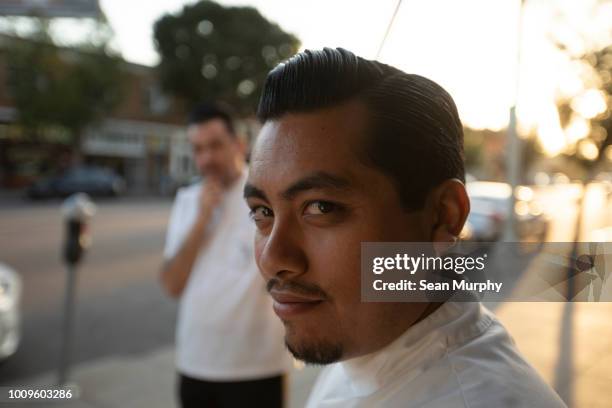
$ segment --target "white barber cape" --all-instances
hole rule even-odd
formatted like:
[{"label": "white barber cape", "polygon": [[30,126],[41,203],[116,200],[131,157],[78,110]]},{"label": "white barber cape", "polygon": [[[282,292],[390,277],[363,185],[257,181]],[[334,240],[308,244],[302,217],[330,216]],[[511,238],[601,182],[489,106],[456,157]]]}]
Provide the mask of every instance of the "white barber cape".
[{"label": "white barber cape", "polygon": [[368,355],[333,364],[325,368],[319,376],[307,403],[307,408],[356,407],[449,408],[489,408],[524,407],[550,408],[565,407],[564,403],[523,358],[515,347],[508,333],[492,313],[477,302],[467,303],[447,302],[426,318],[409,329],[397,339],[381,350]]}]

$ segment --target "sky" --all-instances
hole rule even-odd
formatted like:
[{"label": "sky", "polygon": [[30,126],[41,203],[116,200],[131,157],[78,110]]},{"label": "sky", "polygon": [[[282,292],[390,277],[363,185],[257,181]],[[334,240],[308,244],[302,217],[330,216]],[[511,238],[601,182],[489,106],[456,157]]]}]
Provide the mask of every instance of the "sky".
[{"label": "sky", "polygon": [[[518,22],[521,0],[403,0],[386,42],[378,59],[408,72],[426,76],[446,88],[455,100],[464,124],[474,128],[502,129],[507,125],[510,108],[516,101],[520,133],[536,132],[548,154],[558,153],[569,142],[581,139],[588,133],[588,118],[606,106],[593,84],[581,80],[581,68],[556,48],[551,39],[562,39],[574,53],[610,42],[612,33],[612,1],[592,0],[524,0],[520,31]],[[262,14],[299,38],[303,48],[344,47],[365,58],[375,58],[398,0],[217,0],[224,5],[249,5],[257,8]],[[100,4],[115,32],[115,45],[127,60],[147,65],[154,65],[159,61],[152,42],[152,25],[164,13],[176,13],[192,0],[100,0]],[[555,97],[580,95],[584,120],[576,120],[569,133],[561,129],[555,106]],[[520,44],[520,64],[516,63]]]}]

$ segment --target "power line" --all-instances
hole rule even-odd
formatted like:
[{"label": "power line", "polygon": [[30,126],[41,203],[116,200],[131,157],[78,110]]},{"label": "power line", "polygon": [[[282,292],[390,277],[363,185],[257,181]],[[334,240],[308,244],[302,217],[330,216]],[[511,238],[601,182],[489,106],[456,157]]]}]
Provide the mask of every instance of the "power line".
[{"label": "power line", "polygon": [[391,29],[394,22],[397,14],[399,10],[402,0],[398,0],[396,7],[387,27],[386,31],[378,49],[375,59],[378,59],[381,53],[383,48]]}]

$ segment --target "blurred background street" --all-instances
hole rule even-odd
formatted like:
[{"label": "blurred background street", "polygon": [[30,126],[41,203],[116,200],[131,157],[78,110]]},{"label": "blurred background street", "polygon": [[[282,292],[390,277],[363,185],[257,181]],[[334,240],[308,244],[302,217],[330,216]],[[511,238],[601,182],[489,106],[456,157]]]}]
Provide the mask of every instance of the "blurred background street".
[{"label": "blurred background street", "polygon": [[[169,200],[137,198],[100,203],[99,211],[90,228],[95,240],[83,266],[78,272],[78,307],[76,325],[75,363],[115,354],[129,354],[146,352],[173,343],[175,316],[175,303],[163,294],[157,279],[162,259],[161,254],[171,204]],[[0,242],[3,260],[21,273],[24,285],[22,306],[23,318],[23,341],[17,353],[0,367],[0,383],[34,375],[57,368],[61,328],[61,311],[65,288],[66,272],[60,255],[61,247],[58,237],[63,234],[63,225],[57,202],[25,205],[21,203],[2,207],[0,218],[1,225]]]},{"label": "blurred background street", "polygon": [[[92,390],[102,377],[110,377],[121,383],[121,373],[148,372],[153,363],[163,367],[158,374],[147,373],[148,384],[157,384],[163,380],[161,388],[172,395],[174,382],[172,352],[176,308],[174,302],[163,295],[157,280],[166,225],[172,201],[164,198],[140,196],[98,201],[98,212],[90,227],[95,241],[78,273],[78,300],[74,352],[74,364],[81,367],[81,384],[91,384],[90,388],[84,387],[94,400],[115,395],[107,390],[100,394]],[[28,203],[18,196],[7,196],[3,201],[0,211],[0,244],[3,260],[21,272],[24,284],[23,309],[23,340],[16,354],[0,365],[0,383],[27,384],[36,379],[54,379],[58,361],[61,327],[61,311],[66,275],[60,256],[59,237],[63,226],[58,201]],[[495,311],[509,328],[521,350],[551,384],[567,397],[582,402],[575,406],[604,407],[612,400],[600,398],[606,390],[610,374],[605,367],[612,359],[612,328],[607,318],[612,312],[611,303],[577,304],[568,316],[563,303],[504,303]],[[540,199],[550,220],[548,241],[564,242],[572,240],[578,208],[576,199],[581,191],[579,185],[567,184],[535,190],[535,197]],[[585,197],[586,213],[581,234],[586,240],[612,228],[612,198],[605,184],[590,185]],[[306,371],[296,370],[293,375],[295,406],[307,394],[318,368],[310,368]],[[570,342],[561,341],[567,324],[571,324]],[[560,369],[571,370],[560,378]],[[113,398],[127,398],[120,393]]]},{"label": "blurred background street", "polygon": [[[567,1],[545,0],[433,0],[425,2],[238,0],[153,0],[141,3],[112,0],[15,0],[0,3],[0,385],[55,385],[59,365],[67,274],[62,254],[66,224],[60,209],[64,199],[77,192],[89,193],[98,209],[86,231],[93,241],[77,269],[75,320],[71,380],[82,388],[80,401],[65,405],[73,407],[167,407],[175,405],[174,336],[177,306],[162,290],[158,280],[167,223],[176,190],[199,180],[185,128],[187,113],[201,100],[223,101],[235,110],[237,134],[247,146],[257,137],[260,125],[254,113],[267,71],[302,49],[340,46],[362,55],[435,80],[454,96],[464,127],[465,161],[472,209],[461,237],[466,240],[492,242],[612,242],[612,1],[601,0]],[[490,305],[512,334],[520,350],[570,407],[612,407],[612,302],[557,302],[503,302]],[[319,368],[296,365],[291,378],[290,407],[302,407]],[[519,283],[530,286],[535,271],[528,266]]]}]

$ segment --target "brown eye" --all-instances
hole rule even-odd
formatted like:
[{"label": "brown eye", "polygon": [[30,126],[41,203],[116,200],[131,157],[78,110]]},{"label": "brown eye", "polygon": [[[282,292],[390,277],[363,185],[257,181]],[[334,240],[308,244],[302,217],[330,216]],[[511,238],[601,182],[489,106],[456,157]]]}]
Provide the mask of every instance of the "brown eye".
[{"label": "brown eye", "polygon": [[305,215],[323,215],[332,212],[338,208],[336,204],[326,201],[313,201],[307,205],[304,211]]},{"label": "brown eye", "polygon": [[249,214],[252,220],[256,222],[261,221],[266,218],[268,217],[272,217],[273,215],[272,211],[268,208],[263,206],[257,206],[252,208]]}]

